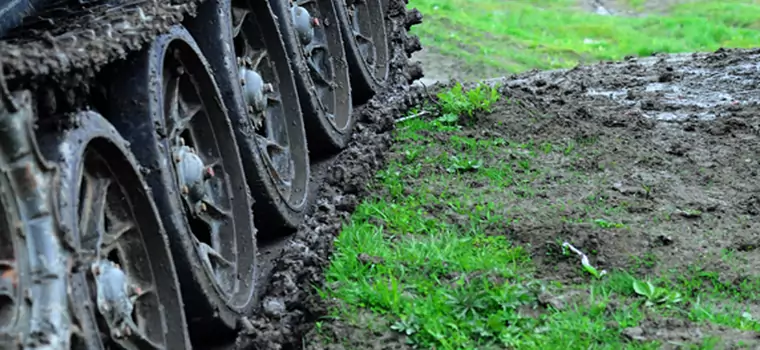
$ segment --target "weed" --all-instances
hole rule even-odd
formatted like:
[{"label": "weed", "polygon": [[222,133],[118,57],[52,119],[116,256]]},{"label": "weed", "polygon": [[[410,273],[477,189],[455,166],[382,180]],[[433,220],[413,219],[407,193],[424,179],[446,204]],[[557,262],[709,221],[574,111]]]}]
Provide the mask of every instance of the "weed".
[{"label": "weed", "polygon": [[646,298],[646,305],[649,306],[663,304],[667,306],[681,302],[683,299],[680,293],[676,291],[669,291],[668,289],[657,287],[649,281],[641,281],[637,280],[633,282],[633,289],[637,294]]},{"label": "weed", "polygon": [[456,122],[465,117],[465,124],[472,125],[474,122],[475,113],[481,111],[490,113],[492,104],[499,100],[500,96],[498,90],[498,86],[491,86],[484,84],[479,84],[475,87],[471,89],[465,90],[461,83],[457,83],[454,87],[446,91],[441,92],[437,94],[440,105],[440,114],[442,115],[438,120],[442,122]]}]

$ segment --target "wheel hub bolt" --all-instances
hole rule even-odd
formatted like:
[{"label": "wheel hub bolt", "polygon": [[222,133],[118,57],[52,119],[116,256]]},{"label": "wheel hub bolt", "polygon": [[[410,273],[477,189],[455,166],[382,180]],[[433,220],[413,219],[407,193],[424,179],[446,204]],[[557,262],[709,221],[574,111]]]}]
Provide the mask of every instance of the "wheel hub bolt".
[{"label": "wheel hub bolt", "polygon": [[[263,110],[266,106],[266,99],[265,94],[271,92],[271,84],[265,84],[261,76],[256,71],[246,68],[241,67],[239,73],[241,77],[241,81],[246,81],[243,85],[243,93],[245,101],[248,106],[252,106],[256,110]],[[249,113],[253,113],[252,112],[249,108]]]},{"label": "wheel hub bolt", "polygon": [[203,183],[207,176],[208,170],[200,158],[191,147],[185,146],[179,146],[175,151],[175,160],[177,160],[176,168],[179,180],[180,190],[184,196],[189,196],[193,203],[197,202],[205,196],[205,187]]},{"label": "wheel hub bolt", "polygon": [[209,179],[215,176],[215,173],[212,167],[207,167],[204,173],[204,179]]}]

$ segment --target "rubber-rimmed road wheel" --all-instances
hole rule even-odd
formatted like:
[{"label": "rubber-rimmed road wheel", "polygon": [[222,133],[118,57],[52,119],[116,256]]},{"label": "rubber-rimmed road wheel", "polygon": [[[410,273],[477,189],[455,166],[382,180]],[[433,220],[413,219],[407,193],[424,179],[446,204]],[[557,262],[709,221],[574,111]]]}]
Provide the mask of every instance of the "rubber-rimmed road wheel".
[{"label": "rubber-rimmed road wheel", "polygon": [[256,251],[255,230],[252,223],[251,203],[237,146],[221,95],[205,59],[188,32],[182,26],[175,26],[166,34],[157,37],[153,45],[126,62],[126,66],[117,68],[122,75],[112,80],[110,93],[112,121],[130,143],[132,150],[143,167],[168,234],[181,285],[193,342],[205,342],[207,337],[222,337],[235,330],[239,318],[252,311],[255,285]]},{"label": "rubber-rimmed road wheel", "polygon": [[289,58],[280,34],[280,29],[267,1],[218,0],[205,2],[199,10],[199,16],[188,24],[190,30],[198,39],[199,45],[209,58],[227,106],[236,136],[252,195],[255,199],[254,208],[256,223],[260,235],[275,236],[290,232],[300,224],[308,204],[309,158],[301,108]]},{"label": "rubber-rimmed road wheel", "polygon": [[270,0],[270,6],[278,18],[287,52],[290,57],[300,98],[311,154],[324,155],[332,154],[344,148],[350,139],[354,123],[352,115],[351,86],[347,61],[338,18],[332,0],[298,0],[287,6],[284,0]]},{"label": "rubber-rimmed road wheel", "polygon": [[385,85],[388,77],[390,58],[389,60],[388,37],[386,31],[386,27],[384,2],[380,0],[333,0],[337,11],[347,55],[350,71],[354,104],[363,104]]},{"label": "rubber-rimmed road wheel", "polygon": [[38,151],[32,130],[33,119],[30,93],[26,92],[15,93],[16,107],[11,107],[3,103],[0,107],[0,349],[31,349],[42,350],[69,349],[71,342],[77,343],[70,334],[70,318],[67,306],[67,275],[70,264],[59,238],[59,232],[55,216],[54,201],[51,188],[55,173]]},{"label": "rubber-rimmed road wheel", "polygon": [[186,327],[182,300],[167,237],[148,189],[140,174],[136,160],[126,148],[126,143],[103,117],[93,112],[82,112],[72,117],[67,124],[73,126],[65,130],[46,130],[41,137],[41,143],[47,158],[56,160],[60,171],[58,182],[58,211],[62,226],[69,229],[79,256],[86,265],[72,276],[72,305],[81,330],[79,348],[84,349],[122,348],[127,349],[166,349],[189,348],[190,344]]}]

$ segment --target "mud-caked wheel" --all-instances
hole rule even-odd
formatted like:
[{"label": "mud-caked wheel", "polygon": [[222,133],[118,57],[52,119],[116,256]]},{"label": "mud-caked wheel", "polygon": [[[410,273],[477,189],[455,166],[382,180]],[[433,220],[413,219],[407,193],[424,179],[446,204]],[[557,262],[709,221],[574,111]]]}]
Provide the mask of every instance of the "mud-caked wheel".
[{"label": "mud-caked wheel", "polygon": [[351,75],[352,90],[354,103],[361,104],[365,102],[384,86],[388,78],[390,58],[385,17],[385,0],[333,0],[339,19],[339,24],[341,28]]},{"label": "mud-caked wheel", "polygon": [[351,86],[347,61],[337,13],[332,0],[297,0],[288,5],[284,0],[270,0],[274,12],[278,17],[287,51],[290,56],[303,112],[311,155],[326,155],[334,153],[345,147],[350,138],[354,122],[352,115]]},{"label": "mud-caked wheel", "polygon": [[111,109],[112,122],[131,144],[131,148],[142,166],[168,234],[182,289],[193,343],[207,341],[209,336],[221,337],[235,330],[240,317],[252,311],[255,285],[256,251],[255,230],[252,223],[251,201],[234,135],[221,95],[205,59],[188,32],[177,25],[166,34],[158,37],[151,46],[134,57],[121,67],[108,95],[112,102]]},{"label": "mud-caked wheel", "polygon": [[76,250],[80,266],[76,267],[71,277],[71,301],[74,317],[79,327],[73,349],[164,349],[189,348],[190,344],[177,277],[166,234],[149,191],[125,142],[107,120],[94,112],[82,112],[67,119],[63,130],[58,126],[41,130],[41,144],[46,157],[57,162],[59,173],[56,189],[61,226],[65,228]]},{"label": "mud-caked wheel", "polygon": [[67,305],[67,278],[70,265],[69,254],[63,247],[55,217],[54,198],[51,194],[55,172],[38,151],[32,128],[33,119],[30,93],[20,92],[14,96],[15,102],[0,105],[0,349],[68,349],[77,340],[70,337],[71,319]]},{"label": "mud-caked wheel", "polygon": [[281,30],[267,1],[221,0],[208,2],[200,8],[199,16],[188,24],[190,30],[198,39],[199,45],[209,58],[213,69],[218,72],[218,82],[228,107],[251,191],[255,200],[254,207],[256,224],[260,234],[275,235],[289,232],[300,224],[307,207],[309,176],[309,158],[301,107],[290,61],[281,36]]}]

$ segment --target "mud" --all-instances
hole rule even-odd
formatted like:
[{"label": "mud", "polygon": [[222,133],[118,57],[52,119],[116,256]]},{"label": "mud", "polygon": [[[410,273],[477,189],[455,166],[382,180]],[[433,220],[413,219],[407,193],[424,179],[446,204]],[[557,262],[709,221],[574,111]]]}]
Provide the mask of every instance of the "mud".
[{"label": "mud", "polygon": [[167,31],[171,26],[179,23],[188,16],[194,16],[198,4],[203,0],[189,0],[176,3],[172,2],[133,1],[122,7],[116,7],[109,5],[100,5],[71,10],[53,9],[31,20],[24,27],[18,28],[0,43],[0,61],[4,73],[9,80],[21,79],[30,80],[45,76],[63,77],[67,72],[78,71],[90,76],[106,64],[118,59],[123,59],[129,53],[140,49],[144,44],[149,43],[158,35]]},{"label": "mud", "polygon": [[[491,81],[500,83],[505,99],[492,114],[482,118],[470,137],[500,137],[517,142],[586,142],[588,149],[570,163],[544,164],[556,169],[539,182],[536,196],[523,198],[519,203],[504,203],[518,220],[505,230],[496,227],[489,234],[506,235],[530,249],[541,279],[578,283],[578,261],[558,254],[558,241],[567,240],[591,255],[592,264],[605,269],[632,269],[641,273],[672,274],[713,273],[716,278],[705,280],[691,291],[695,295],[711,288],[724,288],[742,295],[741,285],[753,279],[760,264],[757,217],[760,213],[760,187],[755,180],[760,159],[760,106],[758,98],[760,50],[720,50],[715,53],[661,56],[547,72],[531,72]],[[355,138],[348,149],[329,166],[313,212],[284,251],[272,274],[272,284],[262,300],[262,312],[250,320],[254,327],[238,338],[239,349],[343,349],[346,344],[355,349],[407,349],[402,338],[391,332],[375,332],[332,321],[323,321],[321,333],[345,340],[343,344],[325,344],[315,340],[311,331],[314,322],[326,313],[330,301],[320,300],[311,286],[323,286],[322,270],[329,262],[332,241],[357,204],[367,193],[364,186],[372,179],[372,174],[390,158],[392,122],[422,94],[417,88],[409,94],[403,87],[377,97],[357,112],[361,117]],[[653,315],[639,326],[624,329],[621,335],[632,341],[696,342],[709,335],[722,337],[727,346],[733,341],[758,342],[755,334]],[[621,209],[606,218],[626,225],[625,230],[600,230],[587,224],[572,224],[560,218],[589,219],[590,214],[573,207],[560,215],[545,210],[552,201],[575,201],[582,204],[590,196],[604,199],[607,206]],[[754,312],[760,311],[760,303],[748,296],[743,303]],[[575,173],[583,174],[585,181],[564,181]],[[635,262],[645,257],[652,263],[645,266]]]},{"label": "mud", "polygon": [[[760,51],[720,50],[714,53],[649,57],[553,72],[527,73],[503,81],[506,95],[513,102],[501,107],[489,120],[499,120],[502,125],[496,129],[508,139],[542,141],[570,139],[593,141],[592,150],[569,166],[586,175],[589,182],[570,187],[558,185],[548,178],[541,194],[545,198],[582,200],[589,195],[604,198],[610,206],[624,208],[624,212],[611,216],[629,226],[629,230],[602,233],[581,225],[569,225],[558,220],[536,215],[512,227],[514,237],[534,247],[541,263],[560,267],[546,274],[550,278],[571,279],[578,275],[576,267],[538,253],[557,249],[549,242],[561,237],[597,253],[593,259],[603,268],[632,267],[631,258],[652,255],[657,263],[652,272],[701,270],[716,272],[720,277],[714,284],[738,285],[755,274],[760,264],[760,258],[755,251],[758,241],[756,220],[760,187],[754,179],[758,170],[760,114],[756,87],[760,80],[756,66]],[[584,213],[568,212],[566,216],[582,218]],[[559,170],[558,179],[568,175]],[[724,255],[732,251],[730,262]]]}]

